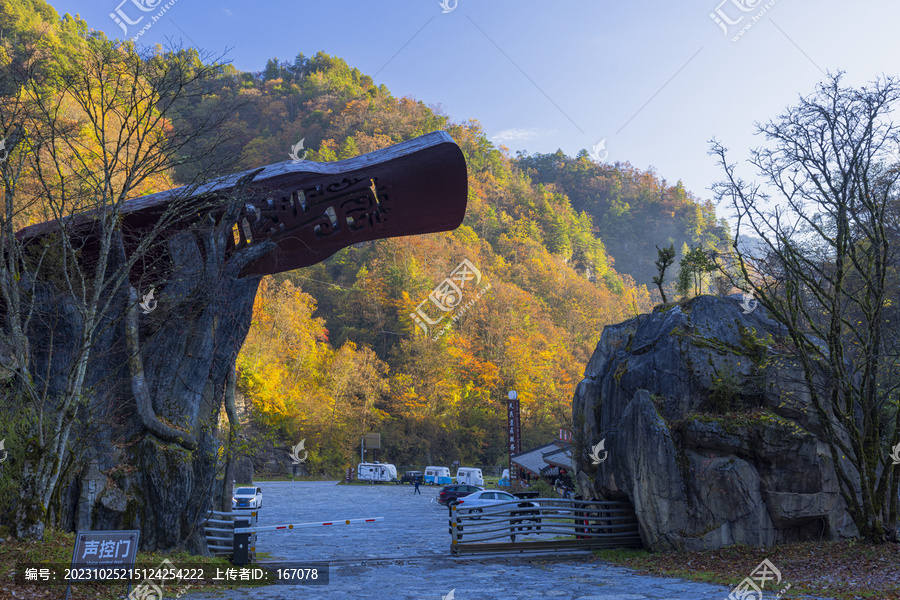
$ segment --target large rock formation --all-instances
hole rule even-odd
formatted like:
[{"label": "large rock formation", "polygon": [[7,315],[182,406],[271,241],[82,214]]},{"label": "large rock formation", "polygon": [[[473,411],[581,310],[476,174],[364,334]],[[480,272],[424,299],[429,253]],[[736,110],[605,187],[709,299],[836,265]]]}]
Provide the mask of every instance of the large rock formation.
[{"label": "large rock formation", "polygon": [[[20,536],[41,537],[46,522],[69,529],[139,529],[141,550],[165,550],[181,546],[199,554],[207,551],[201,522],[222,486],[215,486],[222,445],[216,421],[233,388],[235,360],[249,327],[260,277],[313,264],[352,244],[398,236],[452,230],[464,220],[467,197],[467,169],[462,151],[445,132],[435,132],[391,147],[338,163],[281,163],[215,180],[199,189],[180,188],[129,201],[111,219],[106,208],[32,226],[16,233],[17,253],[22,258],[23,307],[0,305],[0,339],[26,339],[9,328],[9,314],[29,314],[27,334],[29,365],[15,359],[7,344],[0,344],[0,381],[17,372],[21,391],[1,397],[5,408],[22,411],[30,405],[18,398],[40,398],[41,423],[60,423],[56,437],[31,435],[24,463],[14,523]],[[97,284],[92,270],[104,268],[102,303],[84,308]],[[289,459],[287,451],[270,449],[275,468]],[[139,305],[140,293],[155,289],[158,301],[147,294]],[[73,245],[74,260],[59,249]],[[62,271],[47,261],[56,256]],[[85,314],[98,322],[87,326]],[[87,273],[80,282],[73,273]]]},{"label": "large rock formation", "polygon": [[[779,325],[767,317],[761,306],[748,313],[737,295],[726,298],[701,296],[684,303],[659,306],[651,313],[605,329],[574,396],[573,413],[581,450],[578,481],[584,496],[611,499],[629,499],[635,507],[645,546],[655,551],[714,549],[733,544],[771,545],[783,541],[852,537],[858,533],[845,509],[830,456],[800,372],[785,353],[779,352]],[[588,456],[589,447],[605,439],[606,459],[596,466]]]}]

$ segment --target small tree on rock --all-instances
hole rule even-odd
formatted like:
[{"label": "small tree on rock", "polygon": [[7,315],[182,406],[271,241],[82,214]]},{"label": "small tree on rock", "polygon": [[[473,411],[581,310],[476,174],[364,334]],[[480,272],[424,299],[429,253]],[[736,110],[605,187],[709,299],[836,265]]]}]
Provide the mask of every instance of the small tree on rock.
[{"label": "small tree on rock", "polygon": [[679,263],[679,271],[676,282],[676,288],[679,294],[685,297],[692,291],[694,296],[701,294],[706,275],[717,269],[716,263],[709,252],[699,247],[692,246]]},{"label": "small tree on rock", "polygon": [[667,302],[666,295],[663,286],[665,279],[666,270],[673,264],[676,254],[673,243],[668,248],[660,249],[657,245],[658,257],[655,263],[659,274],[652,279],[653,283],[658,286],[661,296],[663,305]]}]

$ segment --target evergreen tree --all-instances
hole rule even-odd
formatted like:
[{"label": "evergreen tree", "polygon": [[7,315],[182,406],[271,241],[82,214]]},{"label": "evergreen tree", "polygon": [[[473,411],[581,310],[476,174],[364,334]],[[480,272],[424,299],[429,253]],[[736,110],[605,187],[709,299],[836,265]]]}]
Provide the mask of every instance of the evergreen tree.
[{"label": "evergreen tree", "polygon": [[263,77],[265,81],[267,81],[279,78],[280,74],[278,59],[277,57],[267,60],[265,69],[263,73]]},{"label": "evergreen tree", "polygon": [[699,295],[702,291],[706,275],[717,268],[710,252],[700,247],[692,246],[679,263],[680,267],[676,283],[678,293],[686,297],[689,291],[693,291],[694,296]]}]

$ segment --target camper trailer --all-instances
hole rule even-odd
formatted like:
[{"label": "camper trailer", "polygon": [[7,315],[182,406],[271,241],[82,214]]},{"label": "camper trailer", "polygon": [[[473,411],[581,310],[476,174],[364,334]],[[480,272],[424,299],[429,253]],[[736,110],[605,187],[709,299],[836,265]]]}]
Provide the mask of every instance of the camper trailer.
[{"label": "camper trailer", "polygon": [[503,469],[502,474],[498,481],[498,487],[507,487],[511,486],[509,469]]},{"label": "camper trailer", "polygon": [[437,466],[429,466],[425,468],[424,482],[433,485],[447,485],[452,483],[451,474],[449,468]]},{"label": "camper trailer", "polygon": [[372,483],[397,481],[397,469],[393,464],[376,462],[374,463],[359,463],[357,469],[357,479],[360,481],[366,481]]},{"label": "camper trailer", "polygon": [[465,484],[479,486],[483,486],[484,482],[481,469],[477,468],[461,467],[457,469],[456,482],[458,484]]}]

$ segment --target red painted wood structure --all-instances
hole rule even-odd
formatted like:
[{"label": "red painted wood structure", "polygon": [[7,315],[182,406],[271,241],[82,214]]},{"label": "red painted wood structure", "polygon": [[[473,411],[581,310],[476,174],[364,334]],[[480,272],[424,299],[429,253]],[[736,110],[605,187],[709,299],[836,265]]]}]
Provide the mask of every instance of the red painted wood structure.
[{"label": "red painted wood structure", "polygon": [[[348,246],[369,240],[453,230],[463,221],[467,200],[467,169],[462,151],[446,132],[437,131],[403,143],[354,158],[331,163],[287,161],[217,179],[196,189],[178,188],[130,200],[122,204],[121,217],[126,250],[136,247],[143,235],[178,203],[178,217],[166,224],[167,235],[205,225],[210,217],[221,218],[237,201],[241,204],[234,220],[234,238],[228,250],[238,250],[270,239],[276,248],[245,266],[240,276],[267,275],[312,265]],[[88,211],[60,220],[49,221],[22,229],[16,236],[27,244],[65,229],[69,235],[80,239],[83,255],[88,259],[97,247],[98,211]],[[137,265],[131,277],[140,278],[142,267]]]}]

